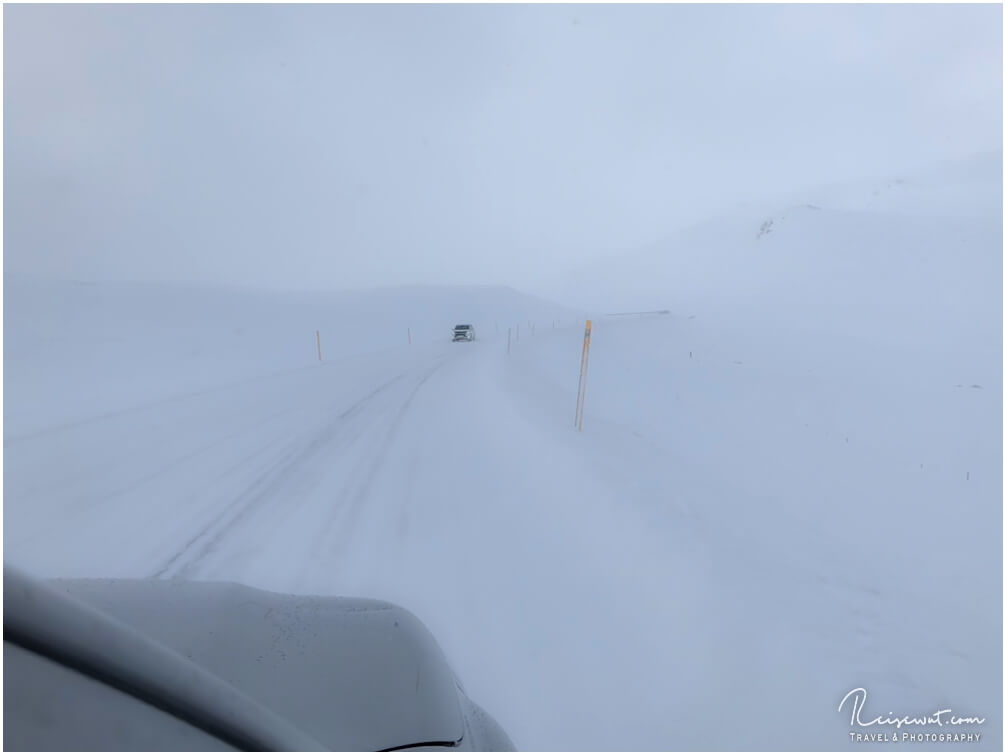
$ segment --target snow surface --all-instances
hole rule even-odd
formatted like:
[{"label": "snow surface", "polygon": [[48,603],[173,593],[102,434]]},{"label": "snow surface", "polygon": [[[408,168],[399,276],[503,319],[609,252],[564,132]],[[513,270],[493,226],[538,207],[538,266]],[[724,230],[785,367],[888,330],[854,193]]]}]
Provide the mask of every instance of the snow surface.
[{"label": "snow surface", "polygon": [[[792,208],[773,214],[772,231],[757,235],[767,217],[739,215],[689,232],[675,242],[581,274],[576,286],[595,318],[583,433],[572,428],[584,317],[508,289],[406,289],[307,295],[143,285],[82,285],[5,276],[4,559],[39,575],[227,579],[278,591],[373,597],[403,604],[431,628],[473,699],[493,714],[523,750],[861,749],[838,702],[856,686],[869,689],[866,714],[923,714],[942,708],[985,717],[980,745],[914,744],[904,749],[1002,749],[1002,246],[1000,210],[934,212],[921,198],[901,208]],[[608,305],[669,308],[667,315],[605,317]],[[966,170],[956,181],[982,199],[996,184]],[[455,344],[448,340],[454,322],[473,322],[480,340]],[[918,183],[916,197],[948,192],[938,174]],[[314,329],[322,329],[325,362],[316,363]]]}]

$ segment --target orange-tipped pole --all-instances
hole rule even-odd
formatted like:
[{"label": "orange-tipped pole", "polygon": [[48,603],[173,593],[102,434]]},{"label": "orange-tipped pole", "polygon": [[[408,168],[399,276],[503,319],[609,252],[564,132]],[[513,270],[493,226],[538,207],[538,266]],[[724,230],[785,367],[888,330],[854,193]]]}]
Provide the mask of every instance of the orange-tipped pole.
[{"label": "orange-tipped pole", "polygon": [[582,348],[580,373],[578,387],[576,414],[574,423],[578,430],[582,432],[584,402],[585,398],[587,370],[589,359],[589,350],[592,327],[592,321],[587,319],[586,323],[583,346]]}]

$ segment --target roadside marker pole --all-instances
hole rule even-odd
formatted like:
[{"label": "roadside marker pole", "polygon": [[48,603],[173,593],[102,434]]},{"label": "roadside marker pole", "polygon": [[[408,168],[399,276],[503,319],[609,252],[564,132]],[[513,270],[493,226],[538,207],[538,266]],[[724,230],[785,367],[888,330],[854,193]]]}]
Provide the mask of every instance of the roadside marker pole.
[{"label": "roadside marker pole", "polygon": [[410,346],[412,342],[411,335],[411,328],[407,328],[408,332],[408,342]]},{"label": "roadside marker pole", "polygon": [[578,432],[582,432],[585,397],[587,385],[589,362],[589,354],[591,327],[591,321],[587,321],[585,340],[586,338],[585,356],[583,372],[583,377],[582,392]]},{"label": "roadside marker pole", "polygon": [[510,354],[511,342],[511,328],[508,328],[507,335],[507,352],[508,356]]},{"label": "roadside marker pole", "polygon": [[322,354],[320,338],[320,331],[316,329],[316,341],[317,345],[318,361],[321,362],[322,360]]},{"label": "roadside marker pole", "polygon": [[589,361],[589,351],[592,327],[592,321],[587,319],[585,328],[584,341],[582,350],[576,412],[574,424],[577,428],[582,433],[583,413],[586,387],[587,369]]},{"label": "roadside marker pole", "polygon": [[517,324],[516,327],[516,336],[515,341],[518,342],[519,342],[519,324]]}]

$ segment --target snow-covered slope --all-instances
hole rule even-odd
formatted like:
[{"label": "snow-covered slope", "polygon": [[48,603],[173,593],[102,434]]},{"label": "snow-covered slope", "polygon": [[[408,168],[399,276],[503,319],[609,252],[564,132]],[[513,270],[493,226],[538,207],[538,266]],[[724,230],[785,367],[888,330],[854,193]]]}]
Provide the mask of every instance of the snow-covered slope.
[{"label": "snow-covered slope", "polygon": [[[828,700],[829,690],[865,686],[887,711],[933,708],[937,699],[990,712],[984,743],[1001,744],[1002,600],[1002,153],[936,167],[915,175],[806,192],[779,208],[748,208],[687,230],[665,243],[580,270],[547,290],[598,313],[669,308],[670,317],[601,319],[595,333],[588,415],[596,465],[624,485],[626,507],[649,518],[653,532],[673,533],[706,553],[695,569],[723,575],[747,629],[723,631],[696,686],[741,666],[747,671],[723,682],[737,705],[765,696],[804,724],[815,715],[803,702]],[[724,747],[842,747],[836,739],[786,738],[760,739],[766,728],[754,723],[757,733]],[[527,362],[526,386],[568,380],[568,363],[553,364],[544,356]],[[599,435],[636,445],[640,463],[633,465],[598,440]]]},{"label": "snow-covered slope", "polygon": [[772,329],[839,335],[888,344],[893,348],[944,354],[965,360],[976,351],[987,360],[1001,341],[1002,271],[1002,153],[936,167],[913,176],[865,182],[803,192],[781,205],[744,209],[687,230],[660,244],[575,271],[544,289],[556,298],[598,311],[669,309],[680,315],[696,314],[726,322],[749,321]]}]

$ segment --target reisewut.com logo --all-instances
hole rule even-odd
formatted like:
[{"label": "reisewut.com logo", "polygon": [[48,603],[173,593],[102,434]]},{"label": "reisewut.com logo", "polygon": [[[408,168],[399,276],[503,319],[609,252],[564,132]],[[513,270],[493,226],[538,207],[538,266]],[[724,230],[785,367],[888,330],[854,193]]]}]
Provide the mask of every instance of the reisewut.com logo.
[{"label": "reisewut.com logo", "polygon": [[[864,720],[864,709],[868,691],[861,687],[849,691],[838,706],[839,713],[846,709],[850,714],[850,726],[862,730],[849,732],[850,741],[869,743],[881,742],[920,743],[927,742],[980,743],[981,733],[972,729],[984,723],[986,718],[975,716],[957,716],[950,708],[940,709],[919,715],[896,715],[892,712]],[[926,727],[928,731],[900,731],[905,727]],[[973,730],[965,731],[955,727],[968,726]],[[878,729],[881,727],[894,727],[894,731]]]}]

